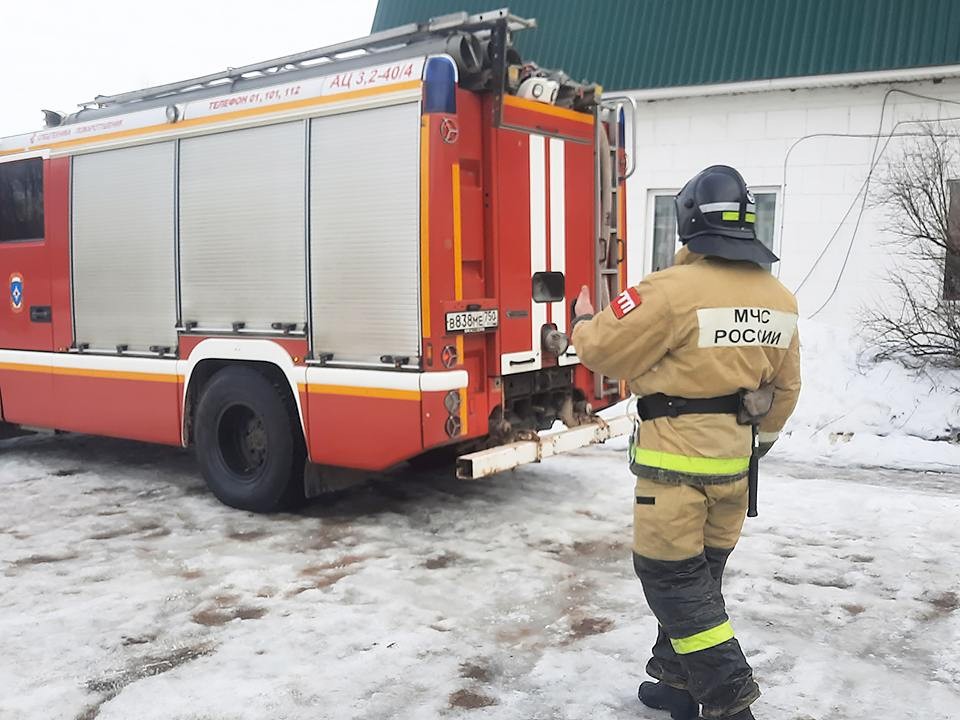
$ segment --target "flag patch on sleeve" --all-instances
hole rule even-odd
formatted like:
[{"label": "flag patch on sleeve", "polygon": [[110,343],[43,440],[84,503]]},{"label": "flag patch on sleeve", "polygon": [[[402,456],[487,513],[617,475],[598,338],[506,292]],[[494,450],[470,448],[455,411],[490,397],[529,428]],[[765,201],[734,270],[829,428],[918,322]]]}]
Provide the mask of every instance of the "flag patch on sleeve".
[{"label": "flag patch on sleeve", "polygon": [[642,304],[642,298],[638,290],[633,286],[620,293],[612,302],[611,307],[612,311],[617,318],[621,319]]}]

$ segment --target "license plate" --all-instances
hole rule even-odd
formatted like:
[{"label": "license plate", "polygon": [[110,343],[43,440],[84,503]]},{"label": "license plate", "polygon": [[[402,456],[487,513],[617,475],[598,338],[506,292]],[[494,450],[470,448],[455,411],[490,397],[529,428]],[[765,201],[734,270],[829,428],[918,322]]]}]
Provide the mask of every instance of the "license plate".
[{"label": "license plate", "polygon": [[451,333],[468,333],[479,332],[498,327],[499,323],[498,310],[488,310],[451,312],[446,314],[446,332]]}]

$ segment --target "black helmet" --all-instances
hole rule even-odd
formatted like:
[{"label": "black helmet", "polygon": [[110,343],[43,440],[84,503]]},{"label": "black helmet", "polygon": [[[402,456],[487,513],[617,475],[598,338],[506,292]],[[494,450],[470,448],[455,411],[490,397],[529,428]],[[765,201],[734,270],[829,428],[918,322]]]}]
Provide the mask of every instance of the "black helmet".
[{"label": "black helmet", "polygon": [[693,252],[732,260],[753,262],[759,264],[776,262],[780,259],[757,239],[755,230],[756,216],[755,200],[740,174],[730,166],[716,165],[707,168],[688,181],[675,199],[679,239]]}]

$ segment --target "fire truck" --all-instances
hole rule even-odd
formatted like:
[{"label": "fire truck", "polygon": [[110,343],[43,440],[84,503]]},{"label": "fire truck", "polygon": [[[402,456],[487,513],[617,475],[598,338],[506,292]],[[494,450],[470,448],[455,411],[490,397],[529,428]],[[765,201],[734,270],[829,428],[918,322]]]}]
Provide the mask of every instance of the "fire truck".
[{"label": "fire truck", "polygon": [[180,82],[94,99],[68,115],[47,111],[43,130],[0,139],[0,271],[8,296],[0,305],[0,420],[8,427],[78,432],[193,448],[211,492],[228,505],[256,512],[289,507],[324,485],[305,470],[383,471],[406,461],[421,465],[451,463],[460,478],[477,478],[625,433],[627,419],[600,420],[595,413],[625,398],[625,386],[583,368],[568,337],[573,300],[585,284],[601,308],[626,286],[624,180],[629,171],[624,115],[636,106],[522,58],[511,37],[536,23],[502,10],[475,15],[460,13],[377,33],[364,38]]}]

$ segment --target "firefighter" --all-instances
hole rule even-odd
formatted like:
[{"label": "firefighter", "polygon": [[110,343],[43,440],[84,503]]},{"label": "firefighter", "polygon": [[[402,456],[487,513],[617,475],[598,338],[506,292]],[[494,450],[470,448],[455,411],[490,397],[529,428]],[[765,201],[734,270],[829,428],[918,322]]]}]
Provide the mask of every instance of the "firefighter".
[{"label": "firefighter", "polygon": [[737,171],[727,166],[711,166],[692,178],[675,198],[680,248],[673,267],[654,273],[616,297],[601,313],[595,315],[585,286],[574,306],[572,342],[583,365],[603,375],[628,381],[642,420],[631,443],[630,468],[636,476],[634,515],[634,567],[660,628],[646,672],[658,681],[641,683],[639,697],[646,706],[669,711],[675,720],[696,718],[701,704],[703,718],[752,720],[750,705],[761,695],[726,613],[720,585],[724,567],[739,538],[748,503],[748,472],[752,453],[766,454],[795,406],[800,388],[796,298],[763,267],[779,259],[756,238],[756,201]]}]

